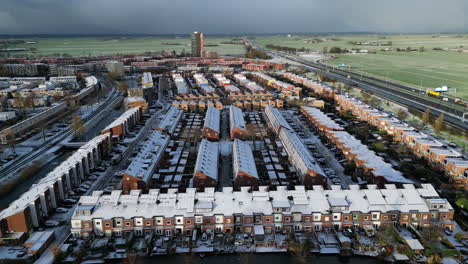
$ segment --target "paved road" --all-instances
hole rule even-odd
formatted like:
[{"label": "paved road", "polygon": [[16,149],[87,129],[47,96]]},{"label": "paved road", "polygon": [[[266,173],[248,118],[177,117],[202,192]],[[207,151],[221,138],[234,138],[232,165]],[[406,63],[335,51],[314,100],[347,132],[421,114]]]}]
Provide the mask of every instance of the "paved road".
[{"label": "paved road", "polygon": [[[164,108],[158,111],[149,118],[141,130],[136,138],[129,146],[123,154],[122,153],[123,157],[119,164],[113,166],[106,170],[104,174],[99,178],[87,192],[86,195],[90,194],[96,190],[102,190],[107,187],[116,173],[121,170],[125,169],[125,165],[128,159],[135,149],[148,135],[152,128],[157,122],[157,118],[161,116],[170,106],[166,103]],[[76,204],[73,208],[69,209],[69,211],[62,220],[66,221],[66,225],[55,228],[56,234],[56,239],[41,256],[34,264],[48,264],[53,262],[53,249],[63,244],[67,238],[70,234],[70,225],[69,223],[76,206]]]},{"label": "paved road", "polygon": [[[70,127],[67,127],[65,131],[56,135],[55,137],[50,139],[43,144],[37,149],[27,154],[22,156],[9,166],[5,167],[0,170],[0,178],[6,177],[12,174],[26,166],[30,162],[31,162],[50,150],[65,139],[74,134]],[[120,93],[114,90],[113,90],[112,94],[90,115],[82,119],[86,122],[92,119],[102,111],[104,111],[109,103],[117,98],[121,97]]]},{"label": "paved road", "polygon": [[423,112],[428,108],[431,110],[431,115],[437,116],[441,113],[443,113],[445,117],[444,119],[447,124],[464,130],[468,130],[468,120],[466,120],[468,114],[464,111],[459,109],[458,105],[451,105],[445,102],[435,102],[426,97],[418,95],[409,91],[395,87],[391,87],[377,84],[370,78],[366,80],[366,76],[362,75],[355,77],[352,73],[348,73],[342,70],[305,60],[298,56],[289,54],[282,52],[278,52],[270,50],[257,46],[248,40],[244,38],[244,41],[255,48],[270,53],[271,55],[281,57],[300,64],[312,72],[316,72],[324,75],[328,77],[349,85],[355,85],[364,90],[370,91],[380,96],[397,103],[416,110]]}]

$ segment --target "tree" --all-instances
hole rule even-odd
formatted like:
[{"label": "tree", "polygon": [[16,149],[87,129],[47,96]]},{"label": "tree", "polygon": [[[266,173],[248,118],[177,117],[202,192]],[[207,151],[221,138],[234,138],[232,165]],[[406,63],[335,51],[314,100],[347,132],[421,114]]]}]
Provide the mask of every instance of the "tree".
[{"label": "tree", "polygon": [[378,107],[380,106],[382,101],[378,98],[376,96],[372,96],[371,101],[370,99],[370,104],[374,107]]},{"label": "tree", "polygon": [[75,137],[77,137],[81,136],[85,133],[84,122],[80,116],[78,115],[73,115],[71,123],[71,127],[73,132],[74,132]]},{"label": "tree", "polygon": [[26,104],[25,98],[17,91],[17,93],[16,91],[14,95],[15,101],[15,103],[16,107],[17,107],[24,111],[24,108]]},{"label": "tree", "polygon": [[344,51],[339,47],[332,47],[331,49],[330,47],[329,53],[341,53]]},{"label": "tree", "polygon": [[423,46],[419,48],[420,53],[421,52],[424,52],[425,50],[425,48]]},{"label": "tree", "polygon": [[408,117],[408,113],[404,110],[403,109],[399,109],[397,112],[397,116],[398,116],[400,120],[404,120]]},{"label": "tree", "polygon": [[422,118],[422,122],[425,124],[428,124],[430,121],[430,108],[428,107],[423,114]]},{"label": "tree", "polygon": [[428,248],[434,249],[438,242],[442,236],[442,232],[440,228],[434,225],[432,225],[429,227],[424,229],[421,233],[421,241],[424,246]]},{"label": "tree", "polygon": [[24,100],[25,107],[30,108],[34,108],[34,93],[30,93],[24,98],[25,102]]},{"label": "tree", "polygon": [[116,88],[120,91],[125,94],[129,91],[128,90],[129,87],[125,81],[120,81],[117,86]]},{"label": "tree", "polygon": [[328,47],[323,47],[322,52],[323,53],[325,54],[328,53]]},{"label": "tree", "polygon": [[114,80],[120,80],[121,76],[120,73],[119,73],[116,71],[111,71],[113,72],[108,72],[108,77]]},{"label": "tree", "polygon": [[444,123],[444,115],[442,112],[436,120],[434,126],[434,130],[436,133],[440,133],[445,128]]}]

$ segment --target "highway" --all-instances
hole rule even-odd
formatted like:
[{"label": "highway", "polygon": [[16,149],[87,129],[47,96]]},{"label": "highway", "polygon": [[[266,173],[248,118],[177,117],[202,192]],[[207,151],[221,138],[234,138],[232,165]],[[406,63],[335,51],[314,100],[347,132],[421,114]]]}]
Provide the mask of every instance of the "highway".
[{"label": "highway", "polygon": [[281,57],[299,63],[307,69],[343,83],[351,86],[355,86],[359,88],[373,93],[401,105],[423,112],[428,108],[431,110],[431,115],[436,117],[443,113],[445,122],[454,127],[464,130],[468,130],[468,121],[464,115],[468,116],[465,107],[457,104],[452,101],[446,102],[439,99],[421,95],[412,91],[417,88],[407,86],[352,72],[317,63],[311,61],[305,60],[298,56],[282,52],[273,51],[256,46],[247,40],[246,43],[250,44],[254,48],[262,50],[271,54],[271,55]]}]

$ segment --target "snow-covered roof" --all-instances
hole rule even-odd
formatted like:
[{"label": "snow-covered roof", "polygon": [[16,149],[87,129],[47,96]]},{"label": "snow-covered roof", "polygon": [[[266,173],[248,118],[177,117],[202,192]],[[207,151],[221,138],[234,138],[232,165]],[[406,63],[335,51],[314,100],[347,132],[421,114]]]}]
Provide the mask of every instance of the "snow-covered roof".
[{"label": "snow-covered roof", "polygon": [[276,108],[272,106],[268,105],[267,105],[264,110],[265,113],[271,125],[274,129],[276,133],[279,133],[279,130],[283,127],[292,130],[292,129],[289,124],[284,118],[280,111]]},{"label": "snow-covered roof", "polygon": [[144,72],[142,76],[142,85],[145,89],[145,87],[150,87],[154,86],[152,75],[152,73],[150,72]]},{"label": "snow-covered roof", "polygon": [[179,74],[173,74],[172,77],[177,89],[177,93],[180,94],[187,94],[188,92],[188,88],[184,78]]},{"label": "snow-covered roof", "polygon": [[213,142],[203,139],[200,145],[198,154],[194,171],[196,172],[200,172],[209,177],[216,180],[218,179],[218,161],[219,147],[217,142]]},{"label": "snow-covered roof", "polygon": [[175,106],[171,106],[164,116],[164,117],[160,122],[158,125],[158,129],[162,130],[170,134],[172,134],[174,131],[182,116],[183,112],[184,111]]},{"label": "snow-covered roof", "polygon": [[359,160],[364,161],[364,166],[372,170],[372,173],[377,177],[381,177],[385,178],[389,182],[412,183],[412,181],[404,177],[401,172],[394,169],[392,167],[390,164],[385,162],[380,156],[376,155],[373,151],[369,150],[367,146],[362,144],[361,142],[345,131],[333,131],[329,132],[337,139],[337,141],[343,144],[343,148],[346,148],[348,152],[355,155],[355,159]]},{"label": "snow-covered roof", "polygon": [[241,129],[246,130],[246,126],[242,111],[241,109],[232,105],[231,105],[229,110],[230,120],[230,126],[231,130],[235,127],[237,127]]},{"label": "snow-covered roof", "polygon": [[104,129],[102,130],[105,131],[111,129],[117,126],[121,125],[126,121],[130,119],[133,115],[139,111],[140,111],[141,107],[140,106],[138,107],[130,108],[122,114],[116,119],[111,123]]},{"label": "snow-covered roof", "polygon": [[321,125],[326,127],[332,130],[343,130],[343,128],[328,116],[320,110],[314,107],[302,107],[302,110],[306,112],[309,118],[311,118]]},{"label": "snow-covered roof", "polygon": [[259,178],[255,163],[254,157],[251,148],[249,144],[239,139],[235,139],[233,146],[233,159],[234,173],[235,177],[237,176],[239,171],[241,171],[252,176],[253,177],[258,179]]},{"label": "snow-covered roof", "polygon": [[285,149],[289,156],[292,163],[299,171],[303,176],[309,172],[309,171],[313,171],[321,175],[325,175],[321,168],[317,163],[310,153],[307,148],[301,140],[296,133],[288,129],[280,129],[279,137]]},{"label": "snow-covered roof", "polygon": [[107,133],[102,135],[98,135],[81,147],[76,151],[69,157],[53,170],[38,182],[31,186],[28,191],[24,193],[17,199],[10,204],[9,207],[4,210],[0,213],[0,220],[6,217],[17,213],[23,210],[40,195],[45,192],[56,182],[64,175],[70,172],[70,169],[75,167],[77,163],[81,162],[83,158],[93,151],[102,141],[106,140],[110,140],[110,135],[111,134]]},{"label": "snow-covered roof", "polygon": [[217,132],[220,133],[220,110],[212,106],[209,106],[207,111],[205,119],[204,126],[205,127]]},{"label": "snow-covered roof", "polygon": [[[305,190],[304,186],[295,186],[294,190],[289,190],[284,186],[278,186],[276,190],[270,190],[265,186],[260,186],[258,191],[249,191],[250,187],[241,187],[241,191],[236,191],[231,187],[225,187],[220,191],[215,192],[213,188],[205,188],[205,191],[197,192],[194,188],[189,188],[184,192],[180,192],[176,189],[169,189],[167,193],[162,193],[157,190],[150,190],[148,194],[138,194],[130,199],[120,199],[121,191],[116,191],[109,195],[104,195],[100,192],[95,194],[99,198],[94,200],[94,209],[90,215],[73,215],[72,219],[81,220],[87,220],[99,218],[110,219],[117,217],[131,218],[136,217],[152,218],[156,216],[171,217],[177,216],[192,217],[196,215],[211,216],[219,214],[227,216],[237,214],[252,215],[256,213],[271,215],[274,207],[290,208],[290,212],[294,212],[306,214],[319,213],[328,214],[332,208],[330,204],[339,199],[346,200],[349,205],[340,209],[342,213],[362,212],[361,213],[398,211],[403,212],[417,211],[422,212],[429,212],[429,208],[424,198],[410,200],[418,196],[418,189],[412,185],[399,188],[367,190],[351,184],[350,189],[336,188],[332,190],[325,190],[320,186],[316,186],[311,190]],[[399,197],[399,203],[386,202],[387,197]],[[379,200],[376,204],[374,196]],[[200,212],[196,209],[206,209]],[[294,197],[290,201],[288,197]],[[441,209],[431,209],[436,211]]]},{"label": "snow-covered roof", "polygon": [[171,138],[166,134],[160,131],[154,131],[147,137],[149,138],[142,143],[142,147],[135,158],[132,161],[126,170],[125,173],[138,178],[145,182],[148,182],[152,175],[155,169],[163,155],[166,148]]}]

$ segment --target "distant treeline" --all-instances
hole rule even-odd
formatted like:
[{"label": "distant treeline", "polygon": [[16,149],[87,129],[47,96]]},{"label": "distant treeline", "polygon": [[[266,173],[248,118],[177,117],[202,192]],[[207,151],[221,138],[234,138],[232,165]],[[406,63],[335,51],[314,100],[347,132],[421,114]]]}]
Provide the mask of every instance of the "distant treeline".
[{"label": "distant treeline", "polygon": [[183,45],[180,43],[162,43],[162,45]]},{"label": "distant treeline", "polygon": [[266,52],[259,50],[254,49],[250,46],[246,46],[246,50],[245,57],[247,58],[254,59],[258,58],[259,59],[270,59],[273,58],[266,53]]},{"label": "distant treeline", "polygon": [[267,44],[265,47],[269,49],[271,49],[286,52],[290,53],[301,52],[310,52],[310,49],[308,48],[303,47],[301,48],[295,48],[286,46],[282,46],[271,44]]}]

